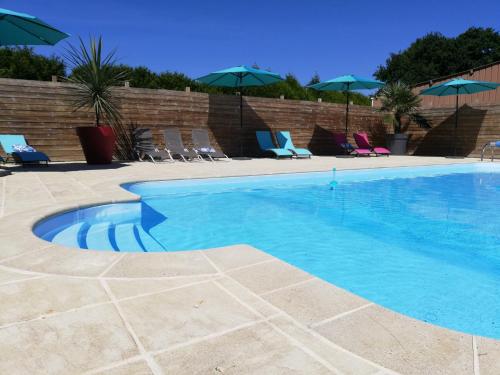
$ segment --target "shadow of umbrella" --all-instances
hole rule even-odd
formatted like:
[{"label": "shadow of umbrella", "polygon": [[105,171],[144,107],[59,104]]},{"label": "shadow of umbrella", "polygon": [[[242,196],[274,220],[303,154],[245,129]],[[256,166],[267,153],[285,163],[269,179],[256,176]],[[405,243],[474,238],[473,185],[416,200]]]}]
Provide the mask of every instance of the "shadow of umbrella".
[{"label": "shadow of umbrella", "polygon": [[343,154],[344,150],[340,148],[337,144],[334,139],[334,132],[321,126],[316,124],[313,131],[308,147],[315,155],[334,155]]},{"label": "shadow of umbrella", "polygon": [[[207,125],[210,130],[215,142],[222,150],[226,154],[232,156],[240,154],[238,142],[235,142],[235,132],[236,126],[239,122],[239,110],[236,109],[239,101],[237,96],[210,94],[208,100],[208,112]],[[262,153],[257,141],[255,132],[259,130],[273,130],[268,119],[267,122],[256,110],[253,98],[244,97],[242,109],[245,122],[245,126],[240,129],[241,140],[244,146],[245,155],[249,157],[260,156]]]},{"label": "shadow of umbrella", "polygon": [[[487,111],[473,108],[467,105],[464,105],[458,109],[464,126],[456,128],[456,114],[450,115],[437,125],[433,125],[431,129],[420,139],[414,151],[414,155],[425,156],[445,156],[454,154],[460,156],[467,156],[475,150],[477,138],[480,131],[481,125],[483,120],[486,115]],[[450,136],[456,130],[456,138],[461,141],[454,144],[449,142]]]}]

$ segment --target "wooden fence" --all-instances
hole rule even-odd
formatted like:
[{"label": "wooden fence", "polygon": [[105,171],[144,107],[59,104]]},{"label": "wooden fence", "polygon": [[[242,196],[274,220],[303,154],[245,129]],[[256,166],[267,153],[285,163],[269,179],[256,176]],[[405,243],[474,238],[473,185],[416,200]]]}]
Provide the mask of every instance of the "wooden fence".
[{"label": "wooden fence", "polygon": [[[190,133],[192,128],[208,128],[214,142],[230,155],[237,155],[239,151],[239,137],[241,136],[245,155],[254,156],[259,154],[254,130],[290,130],[297,147],[307,147],[316,155],[331,155],[337,152],[331,137],[332,132],[343,132],[345,117],[345,105],[303,101],[244,97],[243,116],[243,127],[240,131],[239,100],[238,96],[216,95],[176,91],[129,88],[116,88],[116,93],[124,120],[124,124],[134,123],[138,126],[152,128],[157,144],[163,143],[161,130],[167,127],[178,127],[187,146],[191,146]],[[0,134],[24,134],[32,145],[50,155],[53,160],[73,161],[84,159],[74,127],[91,125],[93,121],[92,113],[85,111],[73,112],[72,105],[74,98],[70,85],[63,83],[0,79]],[[462,108],[459,133],[461,151],[465,155],[477,155],[481,145],[487,141],[500,138],[500,106],[483,108]],[[424,114],[434,127],[429,132],[410,126],[412,136],[411,151],[423,155],[445,154],[449,143],[450,127],[452,111],[448,109],[425,110]],[[388,126],[383,123],[383,114],[369,107],[352,105],[350,113],[350,134],[359,130],[367,130],[376,144],[383,144]]]},{"label": "wooden fence", "polygon": [[[459,115],[457,131],[457,155],[462,156],[479,156],[483,145],[493,140],[500,140],[500,105],[488,106],[477,106],[471,107],[464,103],[459,109]],[[411,136],[408,153],[416,155],[425,155],[444,156],[453,154],[453,138],[455,123],[455,108],[429,108],[421,110],[421,114],[430,121],[431,129],[420,129],[414,125],[410,125],[409,130]]]}]

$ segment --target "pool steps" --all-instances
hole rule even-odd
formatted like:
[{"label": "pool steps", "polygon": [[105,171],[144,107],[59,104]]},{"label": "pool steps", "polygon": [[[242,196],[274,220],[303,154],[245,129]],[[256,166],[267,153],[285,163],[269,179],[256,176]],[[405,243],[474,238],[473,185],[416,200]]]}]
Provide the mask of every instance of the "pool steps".
[{"label": "pool steps", "polygon": [[91,249],[113,249],[114,247],[110,239],[112,226],[108,223],[104,222],[105,223],[100,223],[92,225],[88,229],[86,238],[87,242],[87,247]]},{"label": "pool steps", "polygon": [[82,222],[83,223],[78,223],[70,226],[64,229],[58,233],[53,237],[52,242],[66,245],[72,247],[80,247],[80,244],[78,238],[82,228],[86,224]]},{"label": "pool steps", "polygon": [[140,226],[133,223],[128,223],[114,224],[109,222],[105,222],[93,224],[88,224],[81,222],[70,225],[58,233],[53,237],[52,242],[67,246],[78,248],[84,248],[94,250],[110,250],[122,252],[138,252],[136,251],[157,252],[166,251],[166,249],[161,245]]},{"label": "pool steps", "polygon": [[[134,229],[135,225],[131,223],[127,223],[125,224],[115,225],[115,235],[116,245],[118,249],[128,249],[129,252],[134,249],[140,249],[145,250],[141,243],[137,237]],[[128,250],[119,250],[122,251],[126,251]]]}]

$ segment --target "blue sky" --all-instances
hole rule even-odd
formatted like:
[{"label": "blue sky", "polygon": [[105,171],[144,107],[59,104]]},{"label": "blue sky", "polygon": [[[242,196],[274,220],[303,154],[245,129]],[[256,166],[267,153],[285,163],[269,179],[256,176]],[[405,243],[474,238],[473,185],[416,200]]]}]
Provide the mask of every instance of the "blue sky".
[{"label": "blue sky", "polygon": [[[195,78],[212,71],[236,65],[256,63],[264,68],[269,68],[280,74],[293,73],[305,84],[316,71],[323,80],[346,74],[371,76],[379,64],[383,63],[389,54],[405,48],[418,37],[437,30],[447,36],[454,36],[473,26],[500,28],[500,0],[423,0],[417,1],[395,0],[255,0],[251,1],[225,0],[169,0],[165,1],[99,0],[72,1],[64,0],[0,0],[0,7],[32,14],[72,35],[69,42],[77,42],[77,36],[102,35],[107,47],[116,47],[121,62],[131,65],[144,65],[155,71],[179,71]],[[38,52],[47,54],[63,52],[65,41],[54,47],[35,47]]]}]

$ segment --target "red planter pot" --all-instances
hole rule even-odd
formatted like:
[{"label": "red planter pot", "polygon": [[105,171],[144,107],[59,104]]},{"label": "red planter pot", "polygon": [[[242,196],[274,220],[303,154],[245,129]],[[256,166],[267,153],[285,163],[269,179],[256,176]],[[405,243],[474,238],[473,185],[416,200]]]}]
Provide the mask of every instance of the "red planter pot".
[{"label": "red planter pot", "polygon": [[86,160],[88,164],[111,164],[113,156],[116,138],[113,128],[108,126],[100,126],[98,127],[95,126],[91,127],[80,127],[76,128],[76,132],[79,138]]}]

